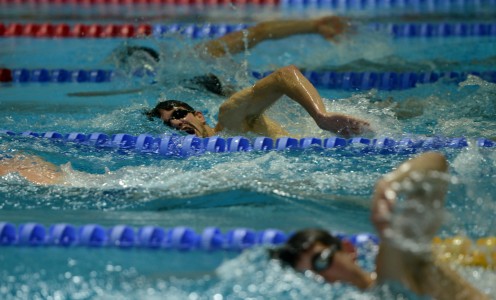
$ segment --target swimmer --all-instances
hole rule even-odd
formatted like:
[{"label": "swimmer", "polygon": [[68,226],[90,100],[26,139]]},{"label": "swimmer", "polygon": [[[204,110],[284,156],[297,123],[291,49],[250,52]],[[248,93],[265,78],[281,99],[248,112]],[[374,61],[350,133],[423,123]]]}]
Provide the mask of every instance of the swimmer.
[{"label": "swimmer", "polygon": [[[441,223],[439,215],[443,210],[446,187],[446,179],[442,179],[447,171],[448,165],[443,155],[433,152],[428,152],[403,163],[394,171],[386,175],[377,182],[373,196],[371,219],[381,240],[377,257],[375,273],[368,273],[355,263],[356,250],[349,241],[337,239],[326,231],[319,229],[308,229],[299,231],[292,235],[285,245],[271,251],[271,257],[299,271],[304,272],[309,270],[319,275],[328,282],[346,282],[364,291],[384,282],[399,282],[417,294],[430,296],[436,299],[489,299],[443,262],[435,258],[429,247],[421,246],[429,244]],[[409,187],[406,203],[411,205],[400,213],[394,211],[401,185]],[[417,228],[412,228],[394,220],[398,217],[409,218]],[[436,184],[435,188],[429,192],[428,184]],[[433,211],[437,212],[431,216],[426,216]]]},{"label": "swimmer", "polygon": [[[343,18],[336,16],[327,16],[314,19],[302,20],[281,20],[261,22],[253,26],[246,29],[229,33],[219,38],[200,43],[194,47],[196,52],[202,57],[207,59],[212,58],[219,58],[228,55],[233,55],[256,46],[263,41],[272,40],[277,40],[296,35],[317,34],[330,41],[337,41],[338,36],[346,32],[349,27],[348,22]],[[161,60],[160,54],[155,50],[149,47],[132,45],[116,49],[110,59],[116,67],[125,71],[129,70],[130,66],[140,66],[146,70],[153,71]],[[183,83],[187,87],[191,87],[191,84],[198,86],[218,95],[225,96],[229,96],[236,90],[231,87],[223,84],[219,77],[210,73],[202,76],[196,76]],[[132,89],[114,91],[107,91],[83,92],[69,93],[68,96],[105,96],[134,93],[145,90],[142,88]]]},{"label": "swimmer", "polygon": [[315,88],[302,74],[295,66],[288,66],[279,69],[258,81],[252,86],[244,89],[234,94],[221,104],[218,115],[218,123],[213,127],[209,126],[202,112],[196,111],[189,105],[181,101],[173,100],[160,101],[152,110],[145,112],[149,119],[160,118],[165,125],[177,130],[203,137],[213,136],[224,130],[231,132],[243,133],[250,132],[260,135],[275,138],[290,136],[277,122],[266,116],[265,111],[283,96],[287,96],[302,106],[313,119],[319,128],[347,137],[365,133],[370,131],[370,124],[366,121],[349,115],[327,111],[321,97]]}]

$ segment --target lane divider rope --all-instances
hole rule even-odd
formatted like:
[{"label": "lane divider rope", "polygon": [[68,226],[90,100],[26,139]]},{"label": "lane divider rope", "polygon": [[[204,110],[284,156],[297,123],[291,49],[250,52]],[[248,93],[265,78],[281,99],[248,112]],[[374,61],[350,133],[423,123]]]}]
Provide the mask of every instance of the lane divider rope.
[{"label": "lane divider rope", "polygon": [[[17,226],[8,222],[0,222],[0,247],[30,247],[34,249],[39,249],[45,247],[56,247],[68,249],[85,247],[95,249],[106,249],[110,248],[125,249],[148,249],[158,251],[202,251],[210,253],[222,251],[233,251],[237,252],[256,247],[275,247],[285,243],[292,234],[273,228],[258,230],[247,228],[235,228],[224,232],[213,226],[204,228],[200,233],[187,226],[180,226],[169,228],[150,225],[137,228],[123,224],[108,227],[104,227],[98,224],[85,224],[80,226],[64,223],[51,224],[47,227],[40,223],[24,223]],[[469,266],[496,269],[496,236],[491,236],[478,238],[473,240],[464,236],[442,237],[437,236],[432,239],[433,250],[437,258],[444,261]],[[360,250],[369,251],[376,251],[380,239],[376,235],[368,233],[349,234],[330,232],[339,239],[348,241]]]},{"label": "lane divider rope", "polygon": [[[0,37],[8,38],[17,37],[44,38],[140,38],[150,36],[160,38],[166,35],[177,34],[195,39],[217,38],[231,32],[249,28],[250,24],[174,24],[160,25],[140,24],[136,25],[130,24],[85,24],[79,23],[70,25],[63,23],[54,24],[50,23],[0,23]],[[462,22],[450,23],[440,22],[442,23],[398,23],[388,24],[376,23],[368,25],[371,29],[387,33],[397,38],[418,37],[473,37],[496,36],[496,23],[492,22],[480,23],[466,23]]]},{"label": "lane divider rope", "polygon": [[[457,83],[466,80],[468,75],[475,75],[488,82],[496,83],[496,71],[448,72],[344,72],[322,71],[302,71],[303,75],[314,85],[319,88],[332,89],[357,90],[368,90],[372,89],[385,90],[403,90],[413,88],[420,84],[425,84],[434,83],[440,80]],[[14,69],[0,68],[0,82],[9,83],[7,82],[22,83],[34,82],[41,83],[64,83],[68,82],[79,83],[103,83],[112,81],[115,76],[115,71],[102,69],[90,70],[43,69]],[[141,69],[134,72],[135,77],[143,77],[145,76],[154,77],[155,73]],[[273,71],[265,72],[252,71],[251,75],[258,79],[268,76]]]},{"label": "lane divider rope", "polygon": [[[158,226],[145,226],[138,228],[126,225],[118,225],[107,228],[97,224],[89,224],[78,226],[64,223],[51,225],[47,228],[39,223],[27,223],[16,226],[7,222],[0,222],[0,246],[56,246],[67,247],[74,246],[97,247],[140,248],[186,250],[205,250],[209,251],[222,250],[239,250],[264,245],[278,245],[284,243],[289,235],[279,229],[267,229],[258,231],[247,228],[236,228],[223,232],[218,227],[207,227],[200,233],[186,226],[180,226],[166,229]],[[377,244],[378,239],[375,235],[364,233],[351,235],[335,234],[339,237],[346,239],[358,246],[362,246],[367,243]]]},{"label": "lane divider rope", "polygon": [[131,5],[135,4],[144,5],[165,4],[169,5],[192,6],[201,6],[236,5],[240,6],[249,5],[293,7],[297,8],[310,7],[316,7],[336,10],[341,12],[346,11],[379,10],[398,9],[413,11],[433,12],[444,11],[463,11],[472,9],[479,10],[483,8],[490,8],[496,5],[496,0],[480,0],[476,1],[470,0],[409,0],[405,1],[387,0],[0,0],[0,4],[72,4],[95,5]]},{"label": "lane divider rope", "polygon": [[[338,149],[354,155],[385,154],[408,154],[440,149],[461,149],[469,146],[469,141],[465,138],[428,137],[419,139],[405,138],[397,140],[387,137],[373,139],[358,137],[347,139],[339,137],[332,137],[323,139],[315,137],[308,137],[299,139],[288,137],[284,137],[274,140],[267,137],[258,137],[252,140],[242,136],[230,137],[226,139],[216,136],[205,138],[201,138],[194,135],[181,136],[175,135],[163,135],[158,137],[148,134],[142,134],[135,136],[125,133],[109,135],[102,133],[85,134],[76,132],[65,134],[54,132],[37,133],[30,131],[19,133],[7,130],[0,130],[0,135],[24,138],[40,138],[72,145],[84,145],[100,149],[115,150],[123,154],[135,153],[152,154],[162,157],[184,157],[197,156],[209,153],[264,151],[310,150]],[[484,138],[478,138],[474,143],[477,147],[495,149],[496,141]]]}]

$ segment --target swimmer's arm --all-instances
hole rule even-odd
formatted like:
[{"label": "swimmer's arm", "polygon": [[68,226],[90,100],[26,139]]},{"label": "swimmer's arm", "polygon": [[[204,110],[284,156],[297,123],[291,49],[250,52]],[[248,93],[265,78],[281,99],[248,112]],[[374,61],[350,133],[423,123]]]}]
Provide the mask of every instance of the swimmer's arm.
[{"label": "swimmer's arm", "polygon": [[424,294],[428,294],[435,299],[442,300],[481,300],[489,299],[488,297],[468,282],[449,266],[445,262],[435,261],[429,263],[420,265],[417,271],[417,276],[419,292]]},{"label": "swimmer's arm", "polygon": [[229,129],[235,129],[239,130],[245,128],[252,130],[252,124],[257,124],[257,119],[260,119],[264,112],[279,99],[285,95],[301,105],[315,121],[318,126],[322,129],[345,135],[358,134],[363,132],[368,129],[368,122],[343,114],[327,112],[321,97],[315,88],[301,73],[295,66],[288,66],[277,70],[268,76],[260,80],[251,87],[245,89],[235,94],[221,105],[219,112],[219,124],[223,127]]},{"label": "swimmer's arm", "polygon": [[0,176],[3,176],[9,173],[17,173],[32,183],[43,185],[61,184],[63,180],[63,174],[59,167],[37,156],[23,155],[20,154],[8,159],[0,160]]},{"label": "swimmer's arm", "polygon": [[[444,262],[439,261],[427,255],[425,257],[409,253],[403,253],[399,256],[397,250],[387,242],[383,242],[377,257],[377,269],[378,281],[382,282],[386,280],[398,280],[404,284],[414,292],[421,295],[428,295],[437,300],[484,300],[489,298],[463,278],[454,270]],[[386,278],[384,274],[386,267],[388,273]]]},{"label": "swimmer's arm", "polygon": [[[435,259],[432,254],[427,253],[419,254],[400,250],[384,235],[384,231],[390,226],[390,216],[394,207],[396,195],[393,190],[393,185],[418,174],[425,175],[431,172],[447,173],[448,167],[448,162],[442,154],[434,152],[427,152],[401,164],[396,170],[386,175],[377,183],[373,198],[371,219],[381,238],[380,248],[376,260],[376,269],[379,282],[387,280],[398,280],[418,294],[427,294],[437,299],[486,299],[488,298],[447,265]],[[439,195],[430,196],[434,199],[444,199],[445,184],[439,188]],[[444,181],[438,181],[437,185],[442,185]]]},{"label": "swimmer's arm", "polygon": [[309,34],[319,34],[326,38],[331,39],[345,31],[348,26],[345,20],[336,16],[329,16],[316,19],[306,20],[283,20],[262,22],[245,30],[233,32],[217,39],[200,44],[197,48],[201,51],[206,51],[210,56],[219,57],[229,54],[236,54],[246,49],[244,48],[251,48],[263,41],[272,39],[273,40],[280,39],[294,35]]}]

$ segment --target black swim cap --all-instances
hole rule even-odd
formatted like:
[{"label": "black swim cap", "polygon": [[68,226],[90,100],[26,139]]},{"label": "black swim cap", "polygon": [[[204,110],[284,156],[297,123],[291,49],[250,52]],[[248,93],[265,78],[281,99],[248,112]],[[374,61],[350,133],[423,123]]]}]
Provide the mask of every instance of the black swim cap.
[{"label": "black swim cap", "polygon": [[149,47],[143,46],[126,46],[125,50],[127,54],[127,56],[131,56],[135,53],[140,51],[145,52],[149,55],[157,62],[159,62],[160,58],[159,53],[155,50]]},{"label": "black swim cap", "polygon": [[167,100],[159,102],[153,109],[144,112],[144,113],[148,118],[151,122],[154,118],[160,118],[160,109],[168,111],[178,107],[184,108],[191,111],[195,111],[195,109],[188,104],[182,101],[176,100]]}]

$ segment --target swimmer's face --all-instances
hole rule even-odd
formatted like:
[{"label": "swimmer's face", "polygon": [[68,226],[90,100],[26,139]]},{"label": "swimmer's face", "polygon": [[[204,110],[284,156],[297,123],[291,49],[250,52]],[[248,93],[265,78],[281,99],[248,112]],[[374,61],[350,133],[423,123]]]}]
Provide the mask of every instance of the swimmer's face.
[{"label": "swimmer's face", "polygon": [[171,127],[178,130],[183,131],[189,134],[194,134],[203,138],[205,129],[204,128],[206,123],[202,113],[201,112],[193,111],[180,107],[174,107],[170,110],[159,109],[160,118],[164,123],[164,125]]},{"label": "swimmer's face", "polygon": [[302,253],[301,252],[299,259],[295,265],[295,269],[302,272],[309,270],[318,274],[324,278],[327,282],[346,281],[345,274],[354,273],[358,267],[355,263],[355,254],[347,251],[338,250],[336,246],[328,246],[318,242]]}]

